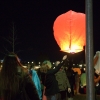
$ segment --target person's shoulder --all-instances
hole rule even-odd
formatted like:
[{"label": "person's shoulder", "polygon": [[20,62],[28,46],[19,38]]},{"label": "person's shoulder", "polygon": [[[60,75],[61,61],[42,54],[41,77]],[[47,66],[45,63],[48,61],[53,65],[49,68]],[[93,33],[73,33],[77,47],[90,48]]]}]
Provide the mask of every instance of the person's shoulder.
[{"label": "person's shoulder", "polygon": [[19,78],[24,79],[29,77],[30,76],[28,72],[20,71],[22,72],[18,72],[17,75]]},{"label": "person's shoulder", "polygon": [[24,73],[22,79],[22,83],[26,84],[31,83],[32,83],[32,81],[31,77],[28,73]]}]

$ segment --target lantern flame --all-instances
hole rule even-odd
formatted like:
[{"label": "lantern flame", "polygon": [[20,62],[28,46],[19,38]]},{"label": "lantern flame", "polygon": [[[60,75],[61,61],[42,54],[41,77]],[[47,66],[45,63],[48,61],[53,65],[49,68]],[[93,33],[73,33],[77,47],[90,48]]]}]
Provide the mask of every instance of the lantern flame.
[{"label": "lantern flame", "polygon": [[62,51],[70,53],[75,53],[83,51],[83,47],[85,46],[86,42],[86,35],[85,20],[85,14],[81,13],[79,13],[75,12],[71,10],[67,12],[63,14],[62,14],[56,18],[56,19],[54,23],[53,29],[54,31],[54,35],[55,39],[61,50]]}]

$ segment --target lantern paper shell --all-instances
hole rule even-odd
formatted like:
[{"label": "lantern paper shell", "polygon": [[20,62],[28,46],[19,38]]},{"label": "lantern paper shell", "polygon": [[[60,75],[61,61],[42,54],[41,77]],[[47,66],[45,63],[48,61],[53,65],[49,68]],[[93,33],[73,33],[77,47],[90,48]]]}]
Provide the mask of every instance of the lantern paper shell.
[{"label": "lantern paper shell", "polygon": [[79,13],[71,10],[67,12],[58,16],[54,22],[53,29],[54,33],[54,37],[61,50],[62,51],[70,53],[68,52],[74,52],[74,53],[82,51],[84,46],[85,46],[86,42],[86,27],[85,22],[86,24],[85,18],[85,14],[83,13]]}]

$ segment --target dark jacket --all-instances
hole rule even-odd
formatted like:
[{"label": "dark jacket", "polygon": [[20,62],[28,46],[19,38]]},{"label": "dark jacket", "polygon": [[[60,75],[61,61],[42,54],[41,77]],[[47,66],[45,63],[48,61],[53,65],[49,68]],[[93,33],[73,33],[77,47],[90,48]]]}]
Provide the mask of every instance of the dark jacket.
[{"label": "dark jacket", "polygon": [[38,94],[36,90],[36,88],[31,79],[29,75],[25,73],[25,74],[20,73],[16,73],[18,74],[15,76],[19,78],[18,82],[19,80],[19,84],[18,93],[17,91],[16,95],[12,93],[13,94],[9,95],[9,92],[13,92],[9,90],[3,90],[5,94],[3,94],[7,96],[3,98],[1,93],[0,96],[0,100],[40,100]]},{"label": "dark jacket", "polygon": [[46,88],[45,91],[45,95],[48,96],[56,94],[60,91],[58,85],[58,83],[56,79],[55,75],[59,70],[63,64],[63,61],[61,61],[61,63],[56,67],[54,68],[56,69],[52,69],[48,70],[47,74],[46,72],[45,83]]},{"label": "dark jacket", "polygon": [[[20,88],[18,89],[23,92],[22,93],[25,93],[23,94],[24,97],[22,97],[23,98],[23,100],[40,100],[37,91],[36,91],[36,88],[30,77],[28,74],[25,75],[23,81],[22,82],[20,82]],[[17,95],[18,98],[20,97],[20,94],[19,95]],[[28,97],[29,99],[26,99]],[[19,96],[19,97],[18,96]]]}]

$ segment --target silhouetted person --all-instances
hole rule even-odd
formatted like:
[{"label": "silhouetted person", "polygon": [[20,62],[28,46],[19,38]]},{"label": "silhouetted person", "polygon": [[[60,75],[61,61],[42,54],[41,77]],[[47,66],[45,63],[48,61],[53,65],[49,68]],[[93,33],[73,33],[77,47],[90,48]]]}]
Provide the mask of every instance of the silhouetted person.
[{"label": "silhouetted person", "polygon": [[[70,84],[65,71],[64,67],[62,66],[59,71],[55,74],[56,78],[56,79],[58,82],[58,86],[60,91],[58,95],[58,100],[66,100],[67,98],[67,90],[70,94],[71,91]],[[58,62],[57,60],[56,63]]]},{"label": "silhouetted person", "polygon": [[59,70],[64,63],[64,62],[67,57],[67,55],[65,55],[60,63],[57,63],[57,67],[55,67],[55,69],[50,68],[52,67],[52,63],[51,65],[50,61],[44,61],[42,64],[41,72],[44,73],[45,73],[45,82],[44,80],[45,92],[44,93],[47,99],[48,100],[57,100],[57,95],[59,91],[59,89],[57,81],[55,75]]},{"label": "silhouetted person", "polygon": [[21,100],[19,99],[24,100],[39,100],[39,97],[36,90],[35,86],[32,81],[28,74],[26,73],[25,69],[24,69],[22,64],[21,64],[19,59],[16,54],[12,53],[11,53],[7,55],[4,59],[2,68],[0,74],[0,100]]},{"label": "silhouetted person", "polygon": [[75,74],[73,70],[72,71],[72,66],[69,66],[67,70],[66,71],[67,76],[71,87],[71,93],[67,92],[69,93],[67,94],[69,98],[73,98],[74,94],[74,90],[75,80]]}]

